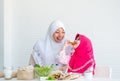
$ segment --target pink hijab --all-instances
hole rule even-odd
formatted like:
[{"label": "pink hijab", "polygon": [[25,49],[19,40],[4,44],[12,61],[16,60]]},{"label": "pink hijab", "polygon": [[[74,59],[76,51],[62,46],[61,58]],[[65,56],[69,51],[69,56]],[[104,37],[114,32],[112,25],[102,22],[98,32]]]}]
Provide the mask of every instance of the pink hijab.
[{"label": "pink hijab", "polygon": [[93,50],[91,42],[86,36],[79,34],[77,34],[75,38],[76,39],[79,35],[80,39],[80,43],[78,47],[76,48],[74,53],[71,58],[69,63],[69,67],[68,72],[83,73],[91,67],[93,67],[93,70],[92,71],[94,75],[95,64],[94,55],[93,54]]}]

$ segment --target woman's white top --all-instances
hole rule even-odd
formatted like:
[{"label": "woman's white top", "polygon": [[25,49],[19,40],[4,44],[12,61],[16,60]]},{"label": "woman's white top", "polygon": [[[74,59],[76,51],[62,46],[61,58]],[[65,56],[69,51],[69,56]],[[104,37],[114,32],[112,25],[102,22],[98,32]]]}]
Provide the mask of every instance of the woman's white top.
[{"label": "woman's white top", "polygon": [[53,21],[50,25],[47,33],[45,37],[45,39],[44,37],[41,41],[41,39],[37,41],[33,48],[33,50],[32,55],[34,60],[36,64],[38,64],[46,66],[50,66],[52,64],[59,64],[57,58],[57,56],[63,45],[66,40],[65,38],[66,38],[65,36],[64,39],[59,43],[55,42],[54,37],[53,39],[53,34],[57,29],[62,27],[64,30],[65,32],[65,30],[64,26],[62,22],[58,20],[54,20],[56,21]]}]

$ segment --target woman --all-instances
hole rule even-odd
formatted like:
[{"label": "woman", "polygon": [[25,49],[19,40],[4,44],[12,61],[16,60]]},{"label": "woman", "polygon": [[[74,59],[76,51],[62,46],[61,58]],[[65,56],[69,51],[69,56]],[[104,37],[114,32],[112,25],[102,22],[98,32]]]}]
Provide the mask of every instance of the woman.
[{"label": "woman", "polygon": [[92,45],[90,40],[85,36],[80,34],[77,34],[75,38],[75,40],[77,40],[78,41],[79,39],[78,45],[77,43],[75,47],[75,52],[74,53],[71,57],[70,61],[69,62],[68,72],[72,72],[84,74],[86,72],[92,72],[94,75],[95,66],[95,62],[94,58]]},{"label": "woman", "polygon": [[46,37],[44,39],[40,40],[37,41],[33,48],[33,51],[31,56],[30,61],[29,63],[33,65],[38,64],[44,66],[51,66],[49,65],[54,64],[54,68],[55,70],[57,66],[61,66],[62,67],[61,63],[60,65],[57,59],[57,55],[61,49],[61,48],[66,40],[65,35],[65,30],[64,26],[62,22],[58,20],[56,20],[52,22],[49,27]]}]

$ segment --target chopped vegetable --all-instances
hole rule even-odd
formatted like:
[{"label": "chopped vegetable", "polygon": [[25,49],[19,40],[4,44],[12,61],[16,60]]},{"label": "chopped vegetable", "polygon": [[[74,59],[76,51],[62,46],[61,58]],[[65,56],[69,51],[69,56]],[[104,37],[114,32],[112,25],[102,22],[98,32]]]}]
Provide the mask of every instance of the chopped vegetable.
[{"label": "chopped vegetable", "polygon": [[46,66],[41,66],[37,64],[35,66],[35,71],[38,76],[48,76],[52,70],[54,65],[52,63],[50,67]]},{"label": "chopped vegetable", "polygon": [[52,76],[50,76],[47,78],[45,79],[48,80],[55,80],[57,79],[53,77],[55,76],[50,75]]},{"label": "chopped vegetable", "polygon": [[40,67],[40,65],[39,64],[35,64],[35,67]]}]

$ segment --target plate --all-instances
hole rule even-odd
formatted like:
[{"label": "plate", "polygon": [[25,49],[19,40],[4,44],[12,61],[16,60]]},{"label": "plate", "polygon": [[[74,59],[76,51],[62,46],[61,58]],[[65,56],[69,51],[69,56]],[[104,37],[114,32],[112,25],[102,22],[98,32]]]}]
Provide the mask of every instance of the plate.
[{"label": "plate", "polygon": [[40,81],[42,81],[46,80],[47,77],[40,77]]}]

